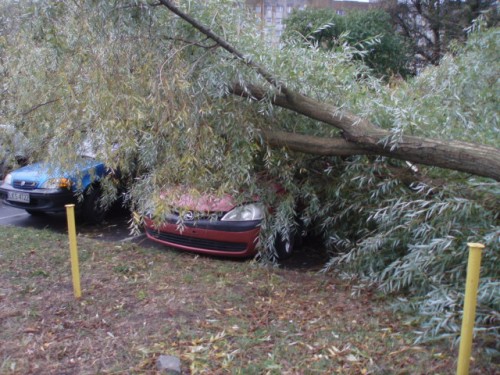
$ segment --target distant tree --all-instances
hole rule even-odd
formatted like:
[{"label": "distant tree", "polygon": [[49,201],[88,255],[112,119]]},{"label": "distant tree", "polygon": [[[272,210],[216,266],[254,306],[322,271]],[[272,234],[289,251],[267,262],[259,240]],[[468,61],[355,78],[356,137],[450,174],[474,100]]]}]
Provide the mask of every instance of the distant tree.
[{"label": "distant tree", "polygon": [[403,36],[407,38],[413,46],[414,54],[421,65],[432,64],[438,64],[443,55],[448,51],[450,44],[454,41],[464,42],[467,36],[467,29],[477,17],[486,12],[490,23],[498,24],[498,12],[495,8],[497,3],[495,0],[467,0],[463,1],[453,0],[382,0],[383,7],[391,16],[394,23]]},{"label": "distant tree", "polygon": [[398,35],[391,23],[391,16],[383,10],[353,11],[343,16],[337,15],[333,9],[308,9],[304,10],[294,10],[290,16],[285,20],[286,28],[282,38],[286,44],[294,44],[302,42],[306,45],[312,43],[322,48],[331,49],[338,48],[346,42],[358,52],[353,54],[354,59],[361,59],[378,76],[390,76],[396,74],[404,75],[408,74],[409,51],[402,37]]}]

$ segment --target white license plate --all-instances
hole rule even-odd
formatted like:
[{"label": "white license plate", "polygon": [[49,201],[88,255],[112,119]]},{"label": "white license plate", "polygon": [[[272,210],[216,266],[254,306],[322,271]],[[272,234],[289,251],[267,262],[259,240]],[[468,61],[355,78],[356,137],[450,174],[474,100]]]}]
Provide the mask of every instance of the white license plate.
[{"label": "white license plate", "polygon": [[7,200],[21,202],[25,203],[29,203],[30,201],[30,197],[29,193],[17,192],[8,192]]}]

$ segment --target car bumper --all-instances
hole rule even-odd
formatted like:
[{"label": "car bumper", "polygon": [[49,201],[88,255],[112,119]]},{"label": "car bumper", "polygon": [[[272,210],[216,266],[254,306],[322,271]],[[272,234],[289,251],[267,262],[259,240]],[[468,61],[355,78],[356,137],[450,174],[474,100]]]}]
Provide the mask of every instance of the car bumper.
[{"label": "car bumper", "polygon": [[145,218],[145,228],[147,237],[154,241],[183,250],[199,253],[218,256],[241,257],[250,257],[257,253],[256,247],[258,242],[260,230],[260,220],[241,222],[227,222],[204,220],[199,220],[195,222],[187,221],[183,222],[183,226],[182,231],[177,222],[176,218],[172,218],[156,227],[152,220]]},{"label": "car bumper", "polygon": [[[65,210],[65,204],[77,203],[77,198],[72,191],[67,190],[51,189],[22,190],[13,188],[4,184],[0,188],[0,198],[4,204],[12,207],[42,212],[60,212]],[[10,193],[17,193],[28,194],[29,198],[29,202],[22,202],[8,199]]]}]

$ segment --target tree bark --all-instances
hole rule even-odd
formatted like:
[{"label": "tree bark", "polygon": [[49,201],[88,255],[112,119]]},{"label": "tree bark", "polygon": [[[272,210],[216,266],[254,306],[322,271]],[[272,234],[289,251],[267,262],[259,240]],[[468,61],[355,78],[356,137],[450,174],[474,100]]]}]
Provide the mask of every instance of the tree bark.
[{"label": "tree bark", "polygon": [[367,120],[327,103],[321,102],[289,89],[272,74],[258,64],[245,57],[234,47],[179,9],[169,0],[159,0],[161,4],[186,21],[245,64],[253,68],[270,84],[276,88],[274,95],[270,99],[265,88],[250,84],[243,86],[234,83],[229,90],[235,95],[246,97],[256,100],[269,99],[273,105],[288,109],[341,130],[343,139],[313,137],[294,133],[287,133],[265,130],[264,135],[272,146],[285,146],[297,151],[325,155],[335,155],[372,154],[391,157],[416,163],[450,169],[491,178],[500,181],[500,149],[493,147],[457,141],[448,141],[415,136],[397,135],[378,127]]},{"label": "tree bark", "polygon": [[285,147],[291,150],[299,152],[317,155],[332,156],[372,155],[377,154],[370,151],[361,149],[355,145],[341,138],[334,138],[320,137],[282,131],[270,130],[262,130],[262,136],[269,145],[273,147]]}]

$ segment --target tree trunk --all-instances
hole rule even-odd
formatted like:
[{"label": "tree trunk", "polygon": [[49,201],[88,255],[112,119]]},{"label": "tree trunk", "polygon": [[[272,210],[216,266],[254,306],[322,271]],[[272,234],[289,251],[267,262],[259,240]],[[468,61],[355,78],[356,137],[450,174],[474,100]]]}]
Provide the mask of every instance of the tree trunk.
[{"label": "tree trunk", "polygon": [[[315,154],[341,155],[354,154],[375,154],[427,165],[451,169],[500,180],[500,150],[493,147],[457,141],[447,141],[421,137],[409,136],[402,136],[391,143],[392,134],[388,131],[380,128],[366,120],[328,104],[320,102],[297,93],[292,93],[288,95],[276,94],[272,99],[273,104],[296,112],[311,118],[333,126],[341,130],[344,140],[329,138],[323,138],[280,132],[273,136],[270,131],[266,132],[266,138],[272,141],[273,146],[287,146],[297,151]],[[251,85],[245,87],[235,84],[231,89],[233,94],[252,98],[256,100],[261,100],[265,98],[266,92],[263,88]]]}]

